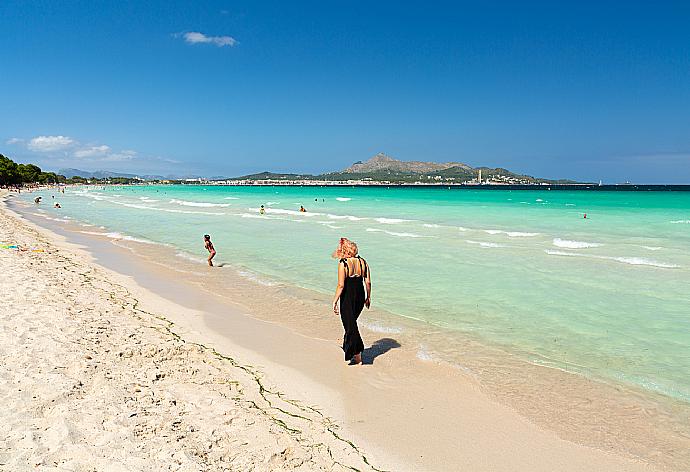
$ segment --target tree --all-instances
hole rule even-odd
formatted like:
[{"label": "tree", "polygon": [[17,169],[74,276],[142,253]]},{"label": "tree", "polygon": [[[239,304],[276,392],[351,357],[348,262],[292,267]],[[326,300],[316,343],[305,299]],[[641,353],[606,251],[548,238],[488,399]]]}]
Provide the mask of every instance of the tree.
[{"label": "tree", "polygon": [[39,176],[42,172],[38,166],[31,164],[18,164],[17,169],[21,179],[21,183],[30,183],[39,181]]},{"label": "tree", "polygon": [[18,171],[17,164],[10,159],[1,154],[0,155],[0,185],[13,185],[21,183],[21,179],[20,175]]}]

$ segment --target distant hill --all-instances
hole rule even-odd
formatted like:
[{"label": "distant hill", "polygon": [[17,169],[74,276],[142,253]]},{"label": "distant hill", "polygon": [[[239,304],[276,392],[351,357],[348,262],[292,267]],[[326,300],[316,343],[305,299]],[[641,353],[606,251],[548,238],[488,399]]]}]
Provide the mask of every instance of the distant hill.
[{"label": "distant hill", "polygon": [[88,171],[72,168],[65,168],[58,171],[58,175],[63,175],[68,178],[76,176],[82,177],[88,179],[124,178],[132,179],[136,178],[144,180],[154,180],[175,179],[198,178],[198,176],[188,175],[182,176],[170,175],[166,176],[158,175],[139,174],[121,173],[101,170],[95,171]]},{"label": "distant hill", "polygon": [[527,184],[544,183],[573,183],[572,181],[562,180],[556,181],[515,173],[503,168],[496,168],[482,167],[474,168],[464,163],[456,162],[439,163],[415,161],[401,161],[380,153],[366,161],[360,161],[341,171],[328,173],[317,177],[324,180],[363,180],[386,181],[398,183],[408,183],[423,182],[428,183],[439,182],[462,183],[476,181],[480,172],[483,181],[490,180],[495,183]]},{"label": "distant hill", "polygon": [[133,178],[138,177],[134,174],[120,173],[98,170],[100,171],[86,171],[78,169],[72,168],[68,168],[64,169],[60,169],[57,174],[63,175],[68,178],[72,177],[77,176],[89,179],[94,178],[99,179],[116,177],[127,178]]},{"label": "distant hill", "polygon": [[414,161],[403,161],[397,160],[383,153],[379,153],[365,162],[360,161],[345,169],[341,173],[363,174],[368,173],[376,173],[381,171],[385,171],[422,174],[446,170],[451,168],[466,169],[473,169],[466,164],[457,162],[441,163]]},{"label": "distant hill", "polygon": [[317,175],[265,172],[238,177],[231,180],[281,180],[285,181],[308,180],[342,181],[355,180],[379,181],[395,183],[463,183],[477,181],[481,170],[482,181],[489,180],[493,183],[518,184],[555,183],[576,183],[568,180],[549,180],[516,173],[503,168],[496,168],[482,167],[474,168],[466,164],[458,162],[439,163],[416,161],[401,161],[393,158],[383,153],[379,153],[366,161],[359,161],[344,170]]}]

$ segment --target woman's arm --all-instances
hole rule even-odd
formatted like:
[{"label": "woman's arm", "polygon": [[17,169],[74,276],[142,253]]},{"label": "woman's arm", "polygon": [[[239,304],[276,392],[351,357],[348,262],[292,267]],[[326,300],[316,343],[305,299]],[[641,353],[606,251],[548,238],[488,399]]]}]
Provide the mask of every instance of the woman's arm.
[{"label": "woman's arm", "polygon": [[338,281],[336,290],[335,295],[333,301],[333,308],[334,314],[339,315],[338,302],[343,290],[345,281],[345,273],[344,266],[341,262],[338,265]]},{"label": "woman's arm", "polygon": [[365,260],[366,270],[365,279],[364,279],[366,290],[367,296],[365,301],[365,305],[368,309],[370,308],[371,300],[371,293],[372,289],[371,278],[371,272],[370,267],[369,267],[367,262]]}]

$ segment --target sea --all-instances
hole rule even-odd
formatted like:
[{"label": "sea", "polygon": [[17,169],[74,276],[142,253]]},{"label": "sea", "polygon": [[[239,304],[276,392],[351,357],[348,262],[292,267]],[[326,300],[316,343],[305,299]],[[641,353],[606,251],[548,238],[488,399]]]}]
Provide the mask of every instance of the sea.
[{"label": "sea", "polygon": [[[433,361],[437,355],[452,363],[453,341],[470,338],[505,351],[531,363],[575,372],[589,378],[626,385],[686,403],[690,401],[690,191],[622,191],[550,190],[541,187],[529,190],[486,190],[469,187],[362,187],[147,185],[68,188],[64,194],[49,190],[20,196],[34,216],[78,223],[84,233],[169,247],[180,260],[204,262],[203,234],[210,234],[218,252],[217,261],[223,261],[264,286],[294,286],[328,299],[335,290],[337,263],[330,257],[341,236],[355,241],[372,269],[373,305],[389,315],[369,328],[392,335],[419,325],[462,337],[445,336],[444,346],[418,345],[418,358]],[[38,193],[43,196],[43,204],[31,206]]]}]

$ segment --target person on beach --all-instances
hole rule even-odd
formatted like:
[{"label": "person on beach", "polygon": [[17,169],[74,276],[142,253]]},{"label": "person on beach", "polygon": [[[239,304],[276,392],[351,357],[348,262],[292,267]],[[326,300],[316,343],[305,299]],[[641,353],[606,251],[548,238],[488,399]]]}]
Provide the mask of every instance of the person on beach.
[{"label": "person on beach", "polygon": [[261,205],[259,212],[262,216],[263,215],[265,214],[265,210],[264,205]]},{"label": "person on beach", "polygon": [[209,252],[208,263],[209,266],[213,267],[213,264],[212,259],[215,257],[216,253],[215,249],[212,242],[211,243],[210,235],[206,234],[205,236],[204,234],[204,243],[205,247],[208,251]]},{"label": "person on beach", "polygon": [[357,324],[357,320],[364,307],[370,308],[371,296],[371,284],[370,269],[366,261],[358,255],[358,246],[347,238],[341,238],[337,247],[332,256],[339,260],[338,269],[338,281],[333,303],[333,310],[335,315],[340,315],[345,332],[343,342],[343,348],[346,361],[352,364],[361,364],[364,345]]}]

